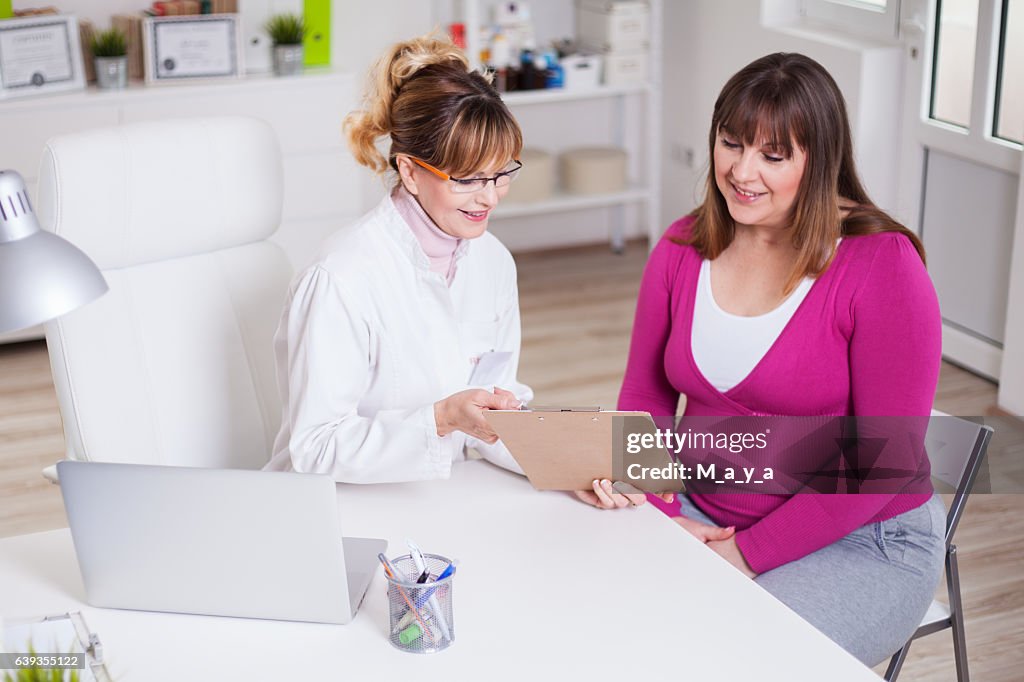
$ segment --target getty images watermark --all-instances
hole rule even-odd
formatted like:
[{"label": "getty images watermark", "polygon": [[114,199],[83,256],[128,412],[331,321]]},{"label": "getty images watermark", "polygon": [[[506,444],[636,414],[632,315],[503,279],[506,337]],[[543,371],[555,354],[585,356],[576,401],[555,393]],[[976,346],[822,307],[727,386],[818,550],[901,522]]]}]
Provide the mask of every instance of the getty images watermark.
[{"label": "getty images watermark", "polygon": [[[926,438],[930,422],[951,417],[715,417],[655,418],[631,416],[617,418],[614,426],[613,475],[617,480],[649,492],[689,491],[703,494],[724,493],[912,494],[933,492],[932,461],[961,460],[971,443],[938,442]],[[1019,419],[1013,418],[995,428],[1005,434],[1016,433],[1024,443],[1024,430]],[[975,489],[984,493],[985,482]],[[933,454],[930,461],[926,439]]]}]

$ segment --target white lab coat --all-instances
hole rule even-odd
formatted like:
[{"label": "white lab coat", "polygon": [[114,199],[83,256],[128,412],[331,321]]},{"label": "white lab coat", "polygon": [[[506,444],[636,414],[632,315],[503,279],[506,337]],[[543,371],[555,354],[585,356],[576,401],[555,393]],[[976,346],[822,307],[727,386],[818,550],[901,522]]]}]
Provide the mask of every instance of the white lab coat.
[{"label": "white lab coat", "polygon": [[282,425],[275,442],[274,453],[266,469],[327,473],[339,481],[363,483],[448,478],[453,460],[464,458],[466,447],[473,447],[492,463],[522,473],[501,442],[489,446],[458,431],[442,438],[437,435],[433,404],[437,401],[466,388],[478,356],[489,351],[511,351],[511,360],[478,386],[506,388],[526,403],[533,397],[530,388],[516,380],[521,338],[516,269],[509,251],[489,232],[474,240],[464,240],[456,251],[457,269],[450,288],[442,276],[434,272],[414,235],[387,195],[373,211],[328,239],[319,259],[296,278],[274,339],[278,385],[282,399]]}]

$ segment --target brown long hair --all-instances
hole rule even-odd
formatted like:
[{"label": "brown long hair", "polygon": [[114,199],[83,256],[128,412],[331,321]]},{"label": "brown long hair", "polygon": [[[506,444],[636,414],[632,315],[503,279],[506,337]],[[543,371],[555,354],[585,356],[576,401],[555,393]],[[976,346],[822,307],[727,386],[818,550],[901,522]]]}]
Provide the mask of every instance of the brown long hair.
[{"label": "brown long hair", "polygon": [[[428,35],[394,45],[371,69],[364,109],[350,113],[345,119],[344,127],[350,149],[358,162],[380,174],[396,168],[396,154],[408,154],[457,176],[504,165],[519,155],[523,144],[520,127],[486,77],[470,68],[465,55],[448,39]],[[390,149],[386,158],[377,147],[378,139],[390,136]]]},{"label": "brown long hair", "polygon": [[868,197],[855,168],[850,130],[844,98],[833,78],[819,63],[799,53],[774,53],[756,60],[729,78],[715,104],[709,136],[710,164],[703,203],[691,214],[696,218],[688,238],[674,241],[693,245],[704,258],[714,260],[732,243],[736,226],[715,180],[714,151],[719,132],[723,128],[747,145],[759,145],[764,141],[791,156],[794,142],[806,153],[806,164],[791,214],[791,239],[800,254],[784,290],[789,293],[803,277],[817,277],[829,266],[839,236],[855,236],[889,232],[903,233],[912,243],[924,261],[925,253],[920,238],[876,206]]}]

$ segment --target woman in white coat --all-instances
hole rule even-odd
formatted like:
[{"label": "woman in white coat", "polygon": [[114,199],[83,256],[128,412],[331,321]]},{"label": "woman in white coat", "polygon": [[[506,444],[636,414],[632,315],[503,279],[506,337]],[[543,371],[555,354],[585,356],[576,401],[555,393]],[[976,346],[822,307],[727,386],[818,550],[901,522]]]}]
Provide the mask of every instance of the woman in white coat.
[{"label": "woman in white coat", "polygon": [[[344,125],[355,160],[379,173],[397,172],[395,186],[369,214],[330,238],[317,261],[295,279],[274,342],[284,419],[267,469],[327,473],[339,481],[366,483],[444,478],[469,446],[503,467],[520,470],[482,416],[483,409],[515,409],[533,397],[530,388],[516,380],[521,343],[516,268],[507,248],[486,231],[490,215],[518,173],[522,140],[519,126],[487,79],[470,69],[464,55],[449,41],[421,38],[396,45],[375,65],[365,110],[348,115]],[[391,138],[386,159],[376,147],[378,139]]]}]

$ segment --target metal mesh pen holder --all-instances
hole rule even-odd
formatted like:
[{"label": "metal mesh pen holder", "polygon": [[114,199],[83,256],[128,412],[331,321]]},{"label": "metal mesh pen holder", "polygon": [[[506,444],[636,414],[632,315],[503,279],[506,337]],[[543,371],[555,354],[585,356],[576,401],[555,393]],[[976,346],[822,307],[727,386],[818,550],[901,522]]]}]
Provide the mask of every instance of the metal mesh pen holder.
[{"label": "metal mesh pen holder", "polygon": [[399,580],[388,578],[389,630],[391,644],[401,650],[416,653],[433,653],[447,648],[454,641],[455,635],[452,605],[452,583],[455,573],[454,566],[447,578],[436,580],[451,563],[447,558],[432,554],[423,554],[425,566],[430,576],[425,583],[416,583],[420,574],[411,556],[407,554],[392,560],[392,564]]}]

